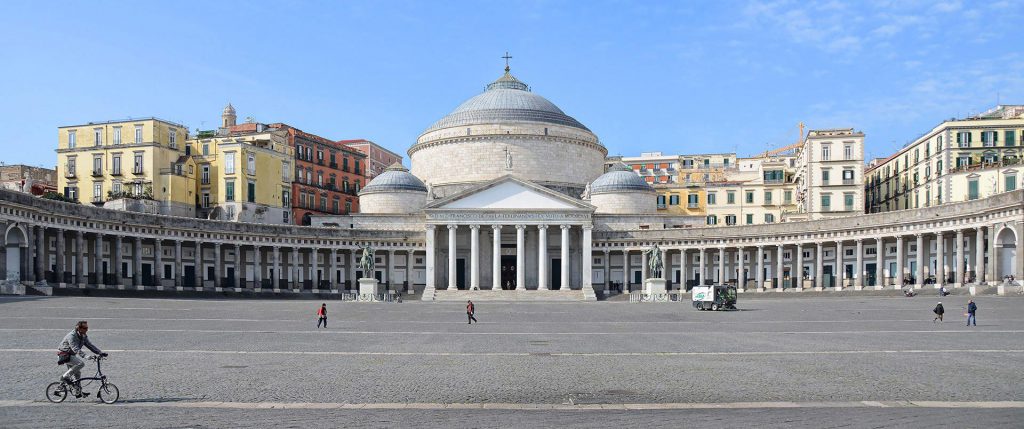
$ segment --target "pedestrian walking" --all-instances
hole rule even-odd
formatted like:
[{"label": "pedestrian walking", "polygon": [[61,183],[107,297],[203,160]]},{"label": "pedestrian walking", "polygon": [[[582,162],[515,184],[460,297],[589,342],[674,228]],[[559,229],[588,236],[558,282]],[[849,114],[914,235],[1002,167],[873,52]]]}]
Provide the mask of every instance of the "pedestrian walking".
[{"label": "pedestrian walking", "polygon": [[973,300],[969,300],[967,308],[967,313],[965,314],[968,318],[967,319],[967,326],[976,326],[976,316],[977,306]]},{"label": "pedestrian walking", "polygon": [[933,324],[937,321],[942,322],[943,319],[944,309],[942,304],[940,300],[933,310],[936,316],[933,320]]},{"label": "pedestrian walking", "polygon": [[474,322],[478,323],[477,318],[476,320],[474,316],[475,314],[475,307],[472,301],[468,299],[466,308],[468,319],[468,323],[470,324]]},{"label": "pedestrian walking", "polygon": [[326,303],[323,303],[321,307],[319,308],[317,313],[318,319],[318,323],[317,328],[319,329],[322,323],[324,328],[327,328],[327,314]]}]

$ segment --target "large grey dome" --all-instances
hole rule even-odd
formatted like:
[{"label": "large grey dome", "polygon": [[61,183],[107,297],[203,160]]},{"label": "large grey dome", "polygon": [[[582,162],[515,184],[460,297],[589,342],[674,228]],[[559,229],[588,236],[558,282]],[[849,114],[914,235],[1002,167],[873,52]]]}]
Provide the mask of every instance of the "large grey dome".
[{"label": "large grey dome", "polygon": [[487,86],[487,91],[464,102],[449,114],[433,124],[425,132],[446,128],[470,125],[493,124],[513,122],[540,122],[567,126],[589,131],[583,124],[571,117],[545,98],[530,92],[530,88],[507,72],[502,77]]},{"label": "large grey dome", "polygon": [[387,168],[383,173],[373,179],[361,190],[360,195],[367,193],[401,191],[409,191],[422,192],[426,193],[427,189],[423,182],[412,174],[403,166],[399,162]]},{"label": "large grey dome", "polygon": [[590,186],[590,190],[591,194],[615,193],[626,192],[652,192],[655,190],[642,178],[623,164],[619,163],[611,167],[608,172],[602,175],[592,182]]}]

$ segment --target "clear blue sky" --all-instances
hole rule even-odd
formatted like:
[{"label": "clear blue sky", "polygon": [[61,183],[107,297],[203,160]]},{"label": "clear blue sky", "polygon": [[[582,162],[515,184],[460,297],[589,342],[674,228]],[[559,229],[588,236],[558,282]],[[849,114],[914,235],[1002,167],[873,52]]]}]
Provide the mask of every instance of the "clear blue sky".
[{"label": "clear blue sky", "polygon": [[422,130],[502,74],[504,51],[511,51],[513,73],[594,131],[613,154],[633,155],[654,150],[670,153],[737,152],[742,156],[795,141],[798,121],[812,128],[853,127],[866,132],[867,156],[885,156],[946,118],[980,112],[996,104],[1024,103],[1024,52],[1018,39],[1024,12],[1022,1],[899,1],[658,2],[642,1],[259,1],[9,2],[0,18],[0,76],[1,160],[8,163],[55,165],[57,126],[129,117],[154,116],[186,124],[191,129],[216,127],[222,107],[230,100],[242,119],[250,116],[261,122],[284,122],[332,139],[369,138],[403,155]]}]

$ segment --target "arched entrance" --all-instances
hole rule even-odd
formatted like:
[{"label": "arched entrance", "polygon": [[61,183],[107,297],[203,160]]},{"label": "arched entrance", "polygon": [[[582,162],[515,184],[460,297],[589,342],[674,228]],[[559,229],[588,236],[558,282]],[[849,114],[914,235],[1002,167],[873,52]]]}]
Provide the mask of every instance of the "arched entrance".
[{"label": "arched entrance", "polygon": [[1014,230],[1008,227],[1004,227],[996,237],[996,250],[997,272],[996,281],[1002,281],[1006,276],[1013,275],[1016,271],[1016,261],[1018,242],[1018,238]]},{"label": "arched entrance", "polygon": [[7,229],[5,236],[5,262],[6,271],[5,280],[9,282],[19,282],[22,278],[21,270],[22,266],[23,248],[27,248],[27,240],[24,232],[20,227],[12,226]]}]

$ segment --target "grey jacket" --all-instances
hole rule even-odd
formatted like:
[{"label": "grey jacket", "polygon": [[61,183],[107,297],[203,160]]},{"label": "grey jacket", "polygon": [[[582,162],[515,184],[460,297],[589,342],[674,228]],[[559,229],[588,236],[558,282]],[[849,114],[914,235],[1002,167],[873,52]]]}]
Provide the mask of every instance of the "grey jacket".
[{"label": "grey jacket", "polygon": [[102,354],[101,350],[94,346],[88,338],[87,335],[80,335],[77,330],[73,330],[65,336],[59,346],[57,350],[75,355],[79,355],[83,346],[87,348],[96,354]]}]

